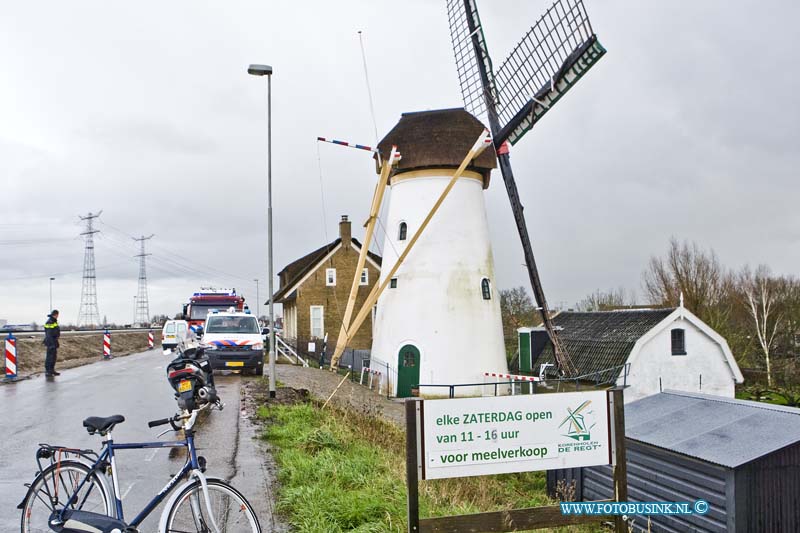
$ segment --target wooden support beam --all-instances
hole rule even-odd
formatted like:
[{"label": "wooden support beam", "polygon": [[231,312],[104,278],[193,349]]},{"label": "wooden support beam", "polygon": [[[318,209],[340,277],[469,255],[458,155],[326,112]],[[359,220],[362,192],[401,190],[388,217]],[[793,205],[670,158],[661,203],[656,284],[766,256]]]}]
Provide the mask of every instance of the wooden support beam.
[{"label": "wooden support beam", "polygon": [[[349,342],[361,326],[380,295],[388,285],[395,274],[416,243],[419,238],[447,196],[472,160],[476,157],[485,149],[491,145],[491,139],[488,130],[484,130],[474,144],[436,201],[428,214],[410,240],[392,268],[385,277],[383,282],[375,285],[347,331],[347,338],[345,344]],[[332,359],[331,368],[334,368]]]},{"label": "wooden support beam", "polygon": [[331,361],[331,368],[335,370],[349,340],[348,333],[350,321],[356,300],[362,271],[364,267],[382,202],[391,169],[396,157],[397,147],[392,145],[389,159],[382,163],[380,176],[376,185],[367,222],[365,235],[360,252],[346,307],[336,345]]}]

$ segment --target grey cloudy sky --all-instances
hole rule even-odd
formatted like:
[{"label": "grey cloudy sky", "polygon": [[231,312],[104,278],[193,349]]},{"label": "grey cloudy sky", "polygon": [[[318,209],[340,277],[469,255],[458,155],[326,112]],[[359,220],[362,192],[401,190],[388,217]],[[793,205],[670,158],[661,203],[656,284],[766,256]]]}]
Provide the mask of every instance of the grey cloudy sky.
[{"label": "grey cloudy sky", "polygon": [[[336,236],[338,215],[346,213],[360,223],[366,216],[375,176],[372,162],[365,153],[315,142],[318,135],[370,144],[374,141],[357,33],[363,30],[379,135],[387,133],[402,112],[460,106],[444,0],[338,2],[160,2],[41,1],[0,3],[0,317],[16,322],[43,321],[48,305],[48,276],[54,276],[54,306],[61,308],[63,323],[77,319],[83,254],[78,215],[103,208],[96,252],[100,314],[119,322],[131,321],[138,268],[131,236],[154,233],[149,266],[151,313],[176,313],[189,294],[202,284],[233,286],[254,300],[256,277],[266,295],[265,82],[245,74],[249,62],[273,64],[273,126],[276,269]],[[664,252],[671,235],[714,248],[727,266],[766,263],[779,273],[796,273],[800,262],[800,186],[797,182],[800,79],[793,45],[800,5],[786,0],[764,5],[756,1],[634,2],[588,0],[586,6],[607,55],[511,153],[548,300],[571,304],[597,288],[640,288],[641,273],[650,255]],[[527,284],[519,243],[498,172],[486,197],[500,288]],[[497,65],[550,1],[486,0],[479,4],[490,50]]]}]

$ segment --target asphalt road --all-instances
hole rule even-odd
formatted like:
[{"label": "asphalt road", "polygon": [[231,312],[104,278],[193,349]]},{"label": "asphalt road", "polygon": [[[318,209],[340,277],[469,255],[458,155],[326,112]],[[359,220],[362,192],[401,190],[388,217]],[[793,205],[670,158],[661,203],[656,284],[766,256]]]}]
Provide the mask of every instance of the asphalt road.
[{"label": "asphalt road", "polygon": [[[149,429],[146,421],[169,416],[177,411],[172,390],[166,379],[165,367],[169,360],[159,349],[62,371],[62,375],[50,380],[41,377],[0,387],[0,409],[3,415],[0,461],[0,508],[6,511],[0,515],[0,532],[18,531],[20,515],[16,507],[26,492],[23,484],[31,481],[36,471],[35,451],[39,442],[100,450],[100,437],[89,435],[82,426],[83,419],[90,416],[124,415],[126,420],[115,428],[113,436],[116,442],[154,441],[164,427]],[[270,474],[263,451],[254,437],[255,429],[245,417],[240,405],[241,377],[237,375],[215,376],[219,394],[225,404],[225,410],[211,412],[197,430],[198,453],[206,457],[208,464],[207,474],[229,479],[254,505],[263,529],[268,531],[284,529],[281,524],[273,524]],[[184,463],[184,456],[168,449],[119,451],[116,457],[126,519],[132,519]],[[163,503],[140,526],[142,532],[156,532]],[[171,431],[160,440],[170,440],[174,435]]]}]

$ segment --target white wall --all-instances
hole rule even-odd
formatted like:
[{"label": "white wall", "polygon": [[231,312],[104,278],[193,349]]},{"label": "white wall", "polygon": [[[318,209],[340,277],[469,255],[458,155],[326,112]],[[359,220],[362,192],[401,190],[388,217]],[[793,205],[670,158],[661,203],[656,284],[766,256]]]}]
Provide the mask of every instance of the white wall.
[{"label": "white wall", "polygon": [[[628,382],[629,388],[625,390],[625,403],[659,392],[659,377],[663,391],[669,389],[690,392],[699,392],[733,398],[735,394],[735,378],[726,360],[722,347],[688,320],[676,317],[672,324],[644,343],[639,354],[632,358]],[[687,355],[671,355],[671,331],[675,328],[685,329],[685,342]]]},{"label": "white wall", "polygon": [[[395,289],[387,287],[378,301],[372,357],[389,363],[393,382],[396,375],[399,349],[406,343],[416,345],[421,351],[420,382],[431,384],[482,383],[485,371],[507,371],[499,302],[481,180],[460,178],[397,273],[398,285]],[[394,179],[388,208],[381,274],[382,281],[418,228],[449,180],[449,176],[433,171],[408,179]],[[484,301],[481,294],[482,277],[490,278],[493,298]],[[402,220],[408,224],[408,240],[398,241],[398,226]],[[422,388],[421,395],[447,395],[447,389]],[[458,388],[458,395],[481,395],[482,388]],[[480,178],[477,174],[469,172],[472,178]],[[396,382],[391,386],[396,393]]]}]

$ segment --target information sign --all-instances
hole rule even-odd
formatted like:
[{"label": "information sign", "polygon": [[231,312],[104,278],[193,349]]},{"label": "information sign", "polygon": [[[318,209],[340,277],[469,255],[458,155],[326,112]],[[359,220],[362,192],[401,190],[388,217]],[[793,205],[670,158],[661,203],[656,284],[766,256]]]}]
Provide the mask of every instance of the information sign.
[{"label": "information sign", "polygon": [[581,392],[434,400],[421,401],[420,417],[421,421],[421,479],[432,479],[462,477],[612,464],[612,456],[609,405],[609,397],[606,391]]}]

